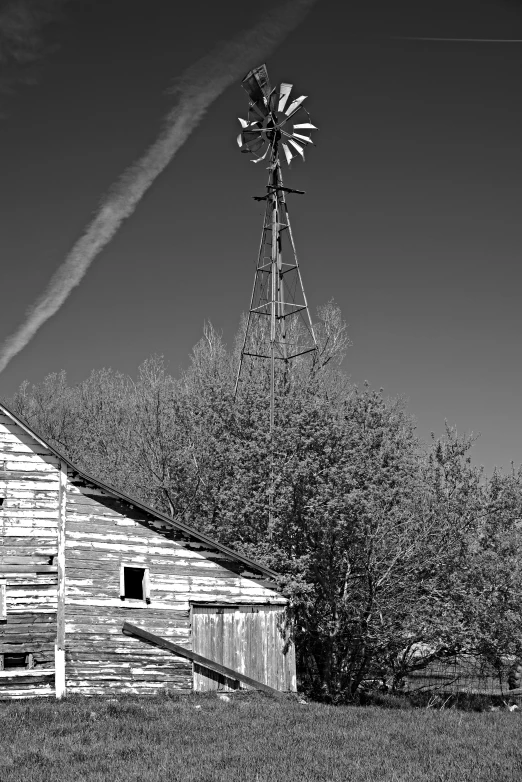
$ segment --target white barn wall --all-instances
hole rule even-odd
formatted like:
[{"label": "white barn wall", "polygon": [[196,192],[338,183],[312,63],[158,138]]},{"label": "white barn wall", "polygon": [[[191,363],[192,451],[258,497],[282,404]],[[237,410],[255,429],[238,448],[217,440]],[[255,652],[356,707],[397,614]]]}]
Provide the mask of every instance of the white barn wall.
[{"label": "white barn wall", "polygon": [[[0,620],[0,661],[6,652],[31,654],[31,669],[0,670],[0,699],[72,693],[153,693],[169,690],[188,693],[193,687],[192,663],[121,632],[124,620],[192,649],[191,607],[195,604],[279,606],[284,613],[286,602],[266,575],[229,553],[172,524],[80,474],[22,424],[0,410],[0,563],[0,581],[5,592],[6,617]],[[151,603],[120,600],[121,565],[147,568]],[[281,643],[290,655],[278,666],[281,689],[295,689],[295,666],[292,645]]]},{"label": "white barn wall", "polygon": [[54,649],[56,633],[57,593],[57,538],[59,495],[59,475],[58,458],[4,414],[0,412],[0,496],[3,500],[0,510],[0,578],[5,582],[6,604],[6,619],[0,622],[0,662],[8,653],[31,653],[33,668],[29,670],[0,670],[0,697],[22,697],[30,695],[54,695]]}]

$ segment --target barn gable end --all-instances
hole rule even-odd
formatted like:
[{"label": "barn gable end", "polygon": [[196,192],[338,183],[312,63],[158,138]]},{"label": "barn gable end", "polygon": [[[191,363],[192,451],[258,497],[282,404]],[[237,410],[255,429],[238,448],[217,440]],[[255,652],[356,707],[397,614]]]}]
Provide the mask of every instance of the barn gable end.
[{"label": "barn gable end", "polygon": [[[122,635],[122,623],[126,621],[188,648],[192,646],[191,610],[194,604],[234,605],[257,604],[285,604],[285,600],[258,575],[258,580],[241,575],[242,568],[223,553],[215,550],[134,506],[109,495],[70,472],[68,483],[65,563],[66,567],[66,676],[68,692],[102,692],[110,688],[116,691],[145,692],[173,689],[189,691],[192,687],[192,664],[161,649],[146,645],[137,638]],[[123,599],[121,571],[125,567],[147,571],[148,591],[143,600]]]},{"label": "barn gable end", "polygon": [[[42,694],[130,692],[147,693],[169,690],[184,691],[234,686],[200,667],[195,672],[190,661],[121,632],[125,621],[190,649],[209,650],[218,662],[235,665],[238,671],[256,676],[277,689],[295,689],[295,665],[293,647],[285,624],[285,600],[277,590],[271,571],[233,552],[183,524],[179,524],[81,472],[38,437],[5,408],[0,410],[0,498],[5,497],[0,509],[0,608],[2,585],[5,581],[7,620],[0,619],[0,648],[27,650],[27,668],[0,670],[0,698]],[[243,659],[250,643],[253,659]]]}]

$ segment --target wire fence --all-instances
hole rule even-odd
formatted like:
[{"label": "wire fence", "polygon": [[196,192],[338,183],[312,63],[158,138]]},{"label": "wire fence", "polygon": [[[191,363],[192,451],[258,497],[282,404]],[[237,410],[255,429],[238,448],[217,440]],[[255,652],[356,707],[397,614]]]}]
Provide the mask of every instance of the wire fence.
[{"label": "wire fence", "polygon": [[487,660],[471,654],[463,654],[455,657],[430,663],[426,668],[414,672],[409,675],[405,683],[405,692],[414,693],[422,691],[443,694],[453,694],[462,693],[472,695],[479,695],[509,697],[522,697],[522,689],[520,676],[517,672],[517,661],[507,659],[500,661],[497,665],[493,665]]}]

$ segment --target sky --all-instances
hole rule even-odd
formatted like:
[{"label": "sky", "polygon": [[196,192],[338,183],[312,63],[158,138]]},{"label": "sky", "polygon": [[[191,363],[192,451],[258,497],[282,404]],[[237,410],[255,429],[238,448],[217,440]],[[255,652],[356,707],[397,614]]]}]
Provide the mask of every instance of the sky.
[{"label": "sky", "polygon": [[[407,37],[522,39],[522,2],[511,0],[364,0],[319,0],[308,16],[266,61],[272,82],[291,81],[298,93],[308,95],[307,107],[318,129],[306,161],[283,171],[286,185],[307,192],[288,201],[307,297],[312,310],[334,298],[342,310],[353,343],[342,366],[355,384],[367,382],[391,396],[404,395],[423,440],[443,432],[445,419],[461,432],[480,433],[472,457],[488,471],[522,463],[522,441],[520,336],[522,331],[521,283],[522,102],[520,96],[522,45],[402,40]],[[21,54],[7,65],[0,60],[0,261],[3,295],[0,310],[0,342],[12,333],[81,234],[115,179],[153,142],[174,99],[168,90],[177,76],[216,45],[255,25],[279,0],[259,5],[230,0],[196,0],[182,4],[164,0],[54,0],[46,23],[31,40],[32,56]],[[238,117],[246,116],[247,98],[238,81],[219,98],[57,314],[48,321],[0,375],[0,396],[10,396],[24,379],[38,384],[47,374],[65,369],[71,383],[82,381],[94,368],[109,367],[133,375],[148,355],[163,354],[174,375],[185,365],[207,319],[231,342],[249,301],[264,207],[250,197],[263,193],[267,172],[237,151]]]}]

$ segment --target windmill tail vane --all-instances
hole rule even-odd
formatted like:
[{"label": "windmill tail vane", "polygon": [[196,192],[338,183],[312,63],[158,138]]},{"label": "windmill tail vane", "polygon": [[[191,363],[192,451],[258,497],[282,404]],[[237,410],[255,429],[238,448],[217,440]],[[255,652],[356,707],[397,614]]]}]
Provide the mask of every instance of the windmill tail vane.
[{"label": "windmill tail vane", "polygon": [[265,359],[270,362],[270,434],[272,440],[275,420],[276,387],[286,384],[291,361],[307,354],[317,354],[317,344],[305,293],[291,225],[286,197],[288,193],[304,193],[283,185],[280,154],[281,149],[288,165],[295,156],[304,159],[305,145],[312,145],[311,131],[316,130],[303,105],[306,95],[291,99],[292,84],[283,83],[272,89],[265,64],[248,72],[242,84],[249,97],[248,119],[240,119],[241,131],[237,140],[241,151],[251,155],[255,164],[267,159],[269,175],[265,195],[253,197],[258,201],[265,202],[264,217],[251,297],[235,388],[236,395],[246,361]]}]

